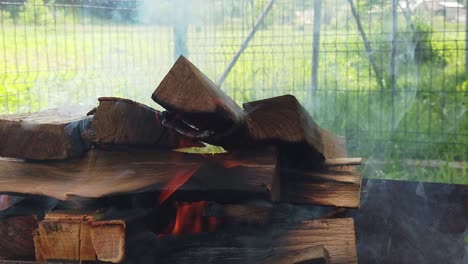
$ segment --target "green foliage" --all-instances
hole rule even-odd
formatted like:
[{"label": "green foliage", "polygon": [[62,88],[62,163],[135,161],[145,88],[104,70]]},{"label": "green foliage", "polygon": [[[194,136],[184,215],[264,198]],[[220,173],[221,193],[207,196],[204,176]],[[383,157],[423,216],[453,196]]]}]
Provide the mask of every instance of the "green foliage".
[{"label": "green foliage", "polygon": [[[438,66],[444,67],[448,64],[445,55],[442,51],[447,49],[443,48],[439,48],[436,46],[437,44],[432,42],[432,30],[430,26],[421,21],[418,21],[415,26],[415,32],[413,32],[411,39],[411,44],[415,46],[414,57],[414,61],[419,64],[423,64],[428,63],[434,64]],[[442,43],[442,45],[447,45],[447,43]]]}]

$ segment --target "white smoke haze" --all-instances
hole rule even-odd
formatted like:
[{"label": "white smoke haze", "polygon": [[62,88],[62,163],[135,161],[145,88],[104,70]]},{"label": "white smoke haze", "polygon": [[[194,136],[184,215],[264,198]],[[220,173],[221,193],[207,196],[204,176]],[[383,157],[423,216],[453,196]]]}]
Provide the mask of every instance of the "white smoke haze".
[{"label": "white smoke haze", "polygon": [[[313,1],[278,0],[226,79],[221,88],[238,103],[287,94],[294,94],[310,112],[318,123],[336,133],[347,137],[350,155],[366,157],[367,161],[362,167],[365,177],[458,183],[467,184],[467,161],[467,83],[463,79],[463,38],[465,33],[462,8],[450,22],[434,14],[419,17],[414,9],[409,23],[402,11],[398,11],[397,51],[394,61],[396,80],[392,89],[391,70],[392,30],[391,1],[355,1],[377,64],[382,72],[384,89],[380,89],[361,35],[357,27],[347,0],[322,1],[321,42],[319,46],[318,89],[315,96],[312,91],[313,23],[314,14]],[[0,39],[0,61],[3,56],[9,64],[0,70],[0,100],[6,96],[2,89],[8,89],[9,107],[0,107],[0,112],[27,112],[67,106],[73,104],[96,105],[98,96],[127,97],[161,110],[150,98],[151,94],[175,61],[178,52],[184,54],[212,80],[217,81],[241,45],[269,0],[142,0],[136,7],[134,19],[126,20],[122,12],[115,10],[112,14],[113,19],[103,19],[89,14],[83,17],[80,7],[74,12],[59,6],[41,25],[22,25],[4,24],[4,30],[0,35],[6,41],[28,44],[8,51]],[[442,164],[457,161],[462,169],[439,168],[435,169],[424,166],[407,166],[399,160],[436,160]],[[401,224],[412,240],[417,241],[420,233],[427,231],[411,218]],[[452,240],[461,243],[468,232],[461,236],[439,234],[437,230],[431,230],[449,244]],[[421,208],[427,207],[426,192],[422,184],[413,191],[421,198]],[[415,6],[419,1],[397,1],[403,6]],[[394,213],[383,205],[384,214],[389,220]],[[382,238],[382,247],[391,246],[392,239]],[[8,14],[3,11],[0,19],[7,20]],[[365,3],[376,3],[372,8],[366,8]],[[18,73],[29,70],[27,77]],[[51,13],[51,8],[38,10]],[[366,191],[372,190],[374,186],[369,184]],[[364,194],[362,204],[368,203]],[[377,259],[379,253],[373,252]]]}]

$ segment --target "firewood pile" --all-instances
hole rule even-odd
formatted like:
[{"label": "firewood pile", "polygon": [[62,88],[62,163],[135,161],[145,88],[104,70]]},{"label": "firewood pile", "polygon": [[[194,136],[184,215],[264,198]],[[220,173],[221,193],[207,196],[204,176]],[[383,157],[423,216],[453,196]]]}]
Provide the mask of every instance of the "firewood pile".
[{"label": "firewood pile", "polygon": [[152,99],[166,110],[161,112],[143,104],[126,99],[102,96],[96,108],[74,107],[33,113],[0,116],[0,199],[0,259],[23,261],[91,261],[138,263],[357,263],[356,247],[353,218],[340,218],[345,208],[358,208],[360,197],[361,176],[357,169],[362,159],[347,157],[345,139],[318,126],[295,97],[287,95],[246,103],[240,107],[187,59],[181,56],[167,74],[152,95]]}]

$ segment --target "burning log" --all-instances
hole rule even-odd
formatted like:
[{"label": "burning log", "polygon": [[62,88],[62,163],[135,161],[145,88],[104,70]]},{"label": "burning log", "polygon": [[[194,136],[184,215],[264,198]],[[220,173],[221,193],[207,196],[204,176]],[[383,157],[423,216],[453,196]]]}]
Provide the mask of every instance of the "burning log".
[{"label": "burning log", "polygon": [[0,148],[0,156],[16,158],[41,160],[64,159],[80,156],[89,148],[89,144],[81,138],[81,133],[90,120],[85,114],[90,110],[86,107],[73,107],[75,108],[50,110],[29,114],[17,114],[0,116]]},{"label": "burning log", "polygon": [[31,235],[33,230],[37,228],[37,221],[35,216],[15,216],[0,220],[0,260],[9,259],[34,259],[34,249],[33,240]]},{"label": "burning log", "polygon": [[[88,152],[84,158],[66,161],[28,162],[0,160],[0,165],[4,169],[0,173],[0,192],[44,195],[64,200],[71,196],[95,198],[116,194],[147,191],[161,191],[161,203],[175,192],[182,193],[196,192],[199,199],[211,192],[218,193],[217,197],[210,197],[214,200],[220,199],[225,202],[230,199],[221,193],[226,192],[240,192],[243,196],[268,199],[272,197],[277,173],[276,155],[275,151],[256,151],[235,155],[228,154],[200,155],[158,150],[132,149],[125,151],[107,151],[94,149]],[[336,166],[328,166],[327,169],[303,170],[280,170],[285,179],[280,188],[282,192],[279,200],[295,203],[357,207],[359,203],[360,184],[361,178],[359,173],[352,171],[335,171]]]},{"label": "burning log", "polygon": [[[116,194],[154,190],[185,191],[196,191],[200,192],[211,191],[238,191],[246,194],[251,193],[268,196],[275,170],[276,153],[272,152],[244,154],[238,156],[214,155],[199,155],[159,150],[137,149],[128,149],[124,151],[106,151],[94,149],[88,152],[83,158],[65,161],[35,162],[28,162],[5,160],[0,160],[0,193],[18,193],[44,195],[64,200],[71,196],[94,198]],[[173,178],[191,171],[185,182],[168,185]]]},{"label": "burning log", "polygon": [[105,144],[113,144],[144,145],[171,148],[175,148],[197,146],[202,146],[202,144],[189,139],[166,127],[161,125],[162,116],[160,112],[145,105],[126,99],[111,97],[102,97],[98,99],[100,105],[95,109],[93,119],[83,134],[85,138],[93,142]]},{"label": "burning log", "polygon": [[263,228],[259,227],[245,233],[234,232],[230,233],[226,232],[217,233],[177,236],[165,236],[154,238],[153,243],[154,249],[148,248],[147,255],[151,252],[158,252],[152,257],[164,263],[184,263],[188,262],[193,263],[245,263],[313,263],[325,263],[340,264],[357,263],[357,255],[353,220],[349,218],[343,219],[326,219],[312,220],[293,225],[276,225]]}]

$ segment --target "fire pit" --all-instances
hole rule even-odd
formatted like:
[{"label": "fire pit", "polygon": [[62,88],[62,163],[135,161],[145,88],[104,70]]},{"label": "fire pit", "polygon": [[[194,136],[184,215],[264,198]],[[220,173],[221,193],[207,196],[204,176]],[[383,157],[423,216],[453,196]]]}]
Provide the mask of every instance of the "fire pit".
[{"label": "fire pit", "polygon": [[[167,110],[162,113],[132,100],[109,97],[99,98],[99,106],[94,109],[53,110],[33,114],[4,116],[0,118],[0,137],[9,139],[0,143],[0,156],[15,158],[0,160],[0,192],[9,194],[0,198],[3,217],[0,232],[8,228],[7,237],[17,245],[0,252],[3,258],[16,260],[57,261],[101,261],[117,263],[217,263],[357,263],[356,242],[353,219],[344,217],[345,208],[358,208],[360,197],[361,176],[357,169],[361,158],[347,158],[345,140],[318,126],[294,96],[288,95],[246,103],[240,107],[184,57],[180,57],[152,95],[153,99]],[[26,196],[23,200],[16,197]]]}]

